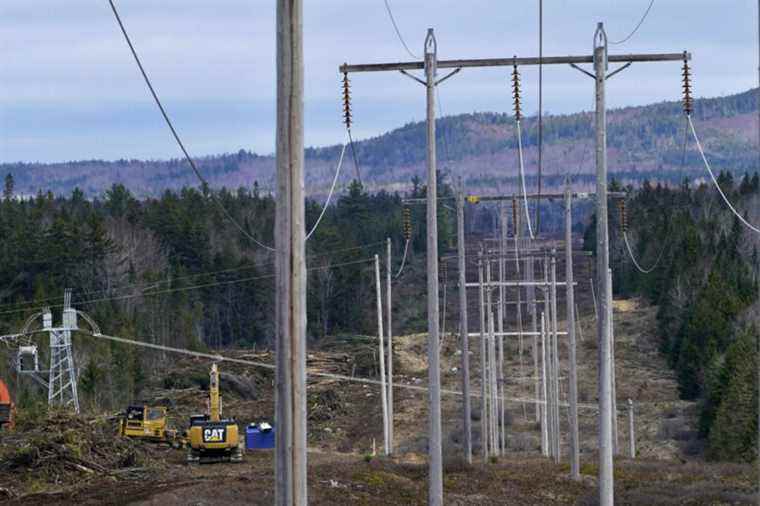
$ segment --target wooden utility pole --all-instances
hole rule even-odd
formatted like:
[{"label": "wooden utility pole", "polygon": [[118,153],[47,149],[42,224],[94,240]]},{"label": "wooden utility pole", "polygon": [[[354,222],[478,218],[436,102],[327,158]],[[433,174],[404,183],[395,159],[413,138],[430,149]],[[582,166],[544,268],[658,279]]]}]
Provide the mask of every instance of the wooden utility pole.
[{"label": "wooden utility pole", "polygon": [[480,327],[480,355],[481,377],[481,439],[482,455],[485,463],[488,463],[489,449],[489,437],[487,383],[487,357],[485,311],[484,275],[483,268],[483,253],[481,244],[481,250],[478,256],[479,307]]},{"label": "wooden utility pole", "polygon": [[461,365],[463,401],[463,414],[464,448],[465,458],[468,464],[472,464],[472,441],[471,418],[470,383],[469,366],[469,342],[467,308],[466,269],[466,252],[464,218],[464,195],[460,180],[460,188],[457,195],[457,237],[458,259],[459,291],[460,323],[460,333],[462,352]]},{"label": "wooden utility pole", "polygon": [[392,246],[391,239],[387,237],[386,258],[386,288],[387,328],[386,332],[388,337],[387,342],[387,379],[388,433],[388,455],[392,454],[394,450],[394,415],[393,392],[393,343],[392,320],[392,283],[391,264]]},{"label": "wooden utility pole", "polygon": [[489,302],[488,324],[489,328],[488,350],[490,406],[491,410],[490,415],[491,425],[491,443],[492,453],[495,457],[500,455],[499,435],[498,403],[498,391],[496,383],[496,368],[497,366],[495,340],[495,318]]},{"label": "wooden utility pole", "polygon": [[489,415],[490,423],[490,445],[493,455],[499,456],[499,448],[497,435],[499,426],[498,423],[498,401],[496,389],[496,357],[494,340],[495,336],[493,307],[492,274],[492,260],[490,254],[486,254],[486,302],[488,323],[487,344],[487,364],[489,391],[489,403],[490,411]]},{"label": "wooden utility pole", "polygon": [[596,186],[597,204],[596,208],[597,222],[596,232],[597,244],[596,249],[598,288],[600,308],[597,324],[599,374],[598,399],[600,412],[599,431],[599,488],[600,506],[614,506],[613,452],[612,443],[612,405],[610,359],[610,329],[609,312],[607,306],[609,302],[608,295],[611,291],[608,281],[609,255],[607,196],[606,104],[605,97],[605,87],[608,66],[607,37],[600,22],[594,37],[594,64],[596,88],[596,110],[595,117],[596,139],[596,161],[597,181]]},{"label": "wooden utility pole", "polygon": [[552,311],[549,277],[549,263],[548,258],[544,254],[543,263],[544,284],[543,287],[543,304],[546,321],[546,340],[544,348],[544,352],[546,363],[546,379],[547,401],[546,409],[549,456],[553,458],[555,454],[554,417],[554,392],[553,367],[554,361],[552,355],[553,348],[552,341]]},{"label": "wooden utility pole", "polygon": [[552,419],[554,426],[553,430],[554,442],[553,441],[555,462],[559,464],[561,457],[561,444],[560,415],[559,406],[560,402],[559,373],[558,326],[557,293],[556,264],[556,250],[551,250],[551,282],[550,289],[551,311],[551,351],[552,361],[551,368],[552,372],[553,412]]},{"label": "wooden utility pole", "polygon": [[277,128],[276,134],[277,195],[275,233],[276,265],[276,374],[275,407],[276,417],[275,502],[277,506],[307,506],[307,432],[306,383],[306,287],[307,277],[304,252],[305,234],[304,196],[303,95],[304,89],[303,36],[303,21],[302,0],[278,0],[277,5]]},{"label": "wooden utility pole", "polygon": [[[540,399],[540,386],[538,360],[537,314],[535,298],[535,285],[533,287],[535,262],[533,257],[526,257],[526,273],[528,284],[526,291],[528,299],[528,308],[531,318],[531,331],[533,335],[532,351],[533,359],[533,369],[535,390],[534,394],[536,399]],[[541,412],[540,405],[536,403],[536,422],[541,423]]]},{"label": "wooden utility pole", "polygon": [[565,197],[565,237],[566,281],[566,297],[567,331],[569,339],[569,411],[570,455],[571,478],[576,481],[580,480],[579,443],[577,400],[576,330],[575,319],[573,260],[572,233],[572,200],[569,179],[566,184]]},{"label": "wooden utility pole", "polygon": [[382,290],[380,271],[380,264],[379,255],[375,254],[374,258],[375,270],[376,297],[377,307],[378,341],[378,349],[381,389],[382,418],[383,422],[383,435],[384,451],[385,455],[390,455],[389,442],[388,405],[387,396],[387,390],[385,368],[385,358],[383,327]]},{"label": "wooden utility pole", "polygon": [[[513,230],[515,249],[515,262],[516,276],[519,282],[524,280],[520,265],[520,212],[515,198],[512,199],[513,219]],[[517,323],[519,335],[518,348],[519,368],[521,376],[525,375],[523,357],[524,349],[522,307],[522,287],[518,286],[516,290],[516,311]],[[527,409],[524,403],[522,405],[523,416],[527,421]],[[536,391],[536,399],[538,398]]]},{"label": "wooden utility pole", "polygon": [[636,459],[636,443],[635,436],[634,413],[634,408],[632,399],[629,398],[627,402],[628,404],[628,411],[629,433],[629,455],[631,459]]},{"label": "wooden utility pole", "polygon": [[607,304],[609,322],[610,362],[611,388],[612,417],[613,455],[620,455],[619,438],[617,400],[615,354],[615,337],[614,328],[612,270],[608,269],[608,283],[610,288],[608,294],[608,306]]},{"label": "wooden utility pole", "polygon": [[[429,331],[429,339],[437,339],[438,313],[430,311],[437,308],[437,258],[431,256],[437,249],[436,236],[429,235],[435,231],[436,203],[434,163],[435,159],[434,152],[435,142],[433,121],[434,87],[464,68],[507,67],[533,65],[570,65],[578,68],[579,64],[594,64],[595,73],[580,70],[595,79],[597,104],[596,121],[597,144],[596,148],[597,178],[597,265],[600,304],[606,304],[605,299],[608,289],[604,274],[609,264],[607,225],[607,194],[605,80],[633,63],[642,62],[671,62],[691,58],[687,53],[607,55],[606,36],[600,23],[594,38],[594,51],[592,55],[550,57],[471,59],[443,60],[436,61],[434,40],[431,33],[426,44],[426,56],[424,61],[418,61],[376,64],[342,65],[339,70],[344,73],[394,71],[402,72],[425,85],[428,91],[428,300]],[[600,456],[599,477],[601,506],[613,506],[612,456],[611,452],[610,391],[609,366],[602,361],[599,366],[603,377],[600,383]],[[437,424],[429,434],[431,467],[430,504],[440,504],[442,497],[440,454],[440,417]],[[430,418],[433,425],[440,412],[439,371],[432,369],[438,365],[437,355],[430,363],[431,370],[430,395]],[[607,316],[604,311],[600,311],[598,331],[600,359],[609,357]],[[407,72],[414,70],[425,70],[427,79],[423,82]],[[451,73],[435,81],[435,69],[454,69]],[[606,73],[608,63],[623,63],[623,67],[610,73]]]},{"label": "wooden utility pole", "polygon": [[425,59],[424,64],[426,79],[427,109],[427,277],[428,340],[429,422],[428,432],[429,474],[428,501],[431,506],[443,506],[443,483],[440,372],[438,275],[437,180],[435,122],[435,96],[437,65],[437,42],[434,35],[433,29],[429,29],[425,42]]},{"label": "wooden utility pole", "polygon": [[540,408],[541,442],[542,454],[546,457],[550,456],[549,447],[548,420],[548,410],[549,408],[547,382],[547,372],[546,319],[545,312],[541,312],[541,360],[542,364],[541,371],[541,410]]},{"label": "wooden utility pole", "polygon": [[[498,325],[498,371],[497,386],[499,413],[500,440],[499,442],[502,454],[506,452],[506,408],[504,400],[504,339],[503,335],[504,329],[504,322],[505,286],[499,286],[499,303],[497,311]],[[500,233],[498,266],[500,283],[506,281],[505,276],[505,260],[507,236],[507,216],[506,209],[502,202],[499,207],[500,213]]]}]

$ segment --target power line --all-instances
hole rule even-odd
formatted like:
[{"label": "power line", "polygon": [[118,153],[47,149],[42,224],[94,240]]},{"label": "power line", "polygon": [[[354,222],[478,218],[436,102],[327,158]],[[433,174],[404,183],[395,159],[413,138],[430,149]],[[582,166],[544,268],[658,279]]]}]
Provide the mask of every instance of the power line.
[{"label": "power line", "polygon": [[[519,167],[521,187],[522,187],[523,199],[526,215],[526,220],[528,227],[529,234],[531,239],[534,239],[534,232],[531,221],[528,203],[527,192],[525,180],[523,149],[522,144],[521,123],[519,119],[516,123],[516,131],[518,142],[518,147]],[[539,177],[539,189],[538,206],[540,206],[540,174]],[[535,233],[539,233],[537,229]]]},{"label": "power line", "polygon": [[405,49],[408,54],[414,59],[420,59],[415,53],[411,51],[409,47],[405,41],[400,31],[395,19],[390,5],[388,0],[383,0],[390,20],[392,24],[398,39]]},{"label": "power line", "polygon": [[[127,43],[146,84],[152,96],[175,140],[180,148],[194,173],[201,183],[210,188],[210,186],[197,167],[194,161],[189,154],[172,123],[157,94],[144,68],[133,44],[129,36],[113,1],[114,0],[108,0],[116,20]],[[235,220],[229,212],[219,200],[212,190],[210,193],[211,198],[220,210],[235,227],[245,236],[260,247],[272,252],[276,250],[271,247],[259,241],[246,231],[243,226]]]},{"label": "power line", "polygon": [[624,43],[631,39],[636,33],[643,24],[647,17],[653,5],[655,0],[651,0],[647,8],[638,23],[632,31],[624,38],[618,41],[609,41],[608,43],[612,45],[619,45]]},{"label": "power line", "polygon": [[306,235],[305,240],[308,240],[314,233],[317,229],[329,206],[341,169],[347,145],[346,147],[345,143],[342,148],[338,163],[332,183],[330,190],[324,205],[320,214],[318,218],[309,233]]},{"label": "power line", "polygon": [[[267,369],[275,370],[276,365],[263,362],[231,357],[222,355],[194,351],[182,348],[178,348],[99,333],[89,333],[92,337],[130,345],[205,359],[218,362],[225,362]],[[387,383],[381,381],[368,378],[321,372],[307,372],[307,376],[378,386],[387,387]],[[502,401],[518,404],[544,404],[546,401],[524,398],[512,398],[500,397]],[[393,387],[419,392],[428,392],[428,387],[394,382]],[[462,391],[447,389],[441,389],[442,394],[462,396]],[[595,404],[578,404],[579,407],[592,410],[599,409]],[[479,393],[470,393],[471,397],[480,398]],[[19,337],[17,336],[2,336],[6,337]],[[566,403],[559,404],[566,407]]]},{"label": "power line", "polygon": [[410,243],[410,239],[405,241],[405,246],[402,261],[399,269],[394,278],[395,279],[399,278],[406,264],[407,257]]},{"label": "power line", "polygon": [[688,123],[700,154],[704,162],[706,168],[714,184],[722,198],[728,207],[739,220],[747,227],[760,235],[760,229],[750,223],[735,209],[721,188],[713,172],[707,159],[697,134],[690,114],[687,114]]},{"label": "power line", "polygon": [[627,232],[624,231],[623,234],[625,244],[630,257],[635,267],[643,274],[649,274],[655,270],[659,264],[664,255],[665,250],[667,247],[667,243],[663,245],[659,255],[652,266],[647,269],[643,268],[636,259],[628,240]]},{"label": "power line", "polygon": [[[152,296],[194,290],[218,286],[235,284],[264,279],[274,278],[275,274],[268,274],[266,275],[256,276],[239,279],[223,281],[217,281],[203,284],[152,291],[92,299],[76,302],[77,305],[89,305],[104,302],[124,300],[140,297]],[[363,259],[344,262],[324,266],[307,268],[307,271],[314,271],[330,269],[374,261],[374,257],[370,259]],[[0,311],[0,314],[8,314],[40,310],[52,307],[63,307],[63,303],[58,305],[31,307],[10,310],[4,311]]]},{"label": "power line", "polygon": [[[263,264],[254,264],[232,268],[214,271],[209,271],[181,276],[169,277],[159,280],[151,282],[130,284],[114,286],[107,289],[88,291],[83,292],[87,295],[92,295],[111,292],[128,288],[137,289],[154,288],[162,284],[175,282],[180,280],[189,279],[206,276],[210,276],[252,269],[271,267],[275,264],[272,262],[268,262]],[[306,256],[307,260],[332,255],[332,254],[365,249],[369,249],[379,245],[385,244],[384,240],[356,246],[335,249],[309,255]],[[56,301],[63,300],[64,296],[57,296],[41,299],[35,299],[30,301],[0,304],[0,309],[11,307],[15,309],[22,309],[36,306],[44,302]]]},{"label": "power line", "polygon": [[[243,266],[215,271],[205,272],[175,277],[169,277],[151,282],[112,286],[106,289],[90,291],[85,292],[86,295],[92,295],[111,292],[117,290],[130,288],[137,289],[152,288],[165,283],[172,283],[181,280],[205,276],[210,276],[269,266],[274,264],[271,262],[266,264]],[[0,309],[11,306],[30,306],[44,302],[62,300],[65,296],[59,296],[42,299],[36,299],[31,301],[14,303],[8,303],[0,305]]]},{"label": "power line", "polygon": [[351,128],[347,126],[347,133],[352,154],[357,180],[360,184],[364,184],[362,182],[361,171],[352,134]]},{"label": "power line", "polygon": [[540,234],[540,219],[543,161],[543,0],[539,0],[539,54],[538,77],[538,129],[538,197],[535,210],[536,224],[536,235]]}]

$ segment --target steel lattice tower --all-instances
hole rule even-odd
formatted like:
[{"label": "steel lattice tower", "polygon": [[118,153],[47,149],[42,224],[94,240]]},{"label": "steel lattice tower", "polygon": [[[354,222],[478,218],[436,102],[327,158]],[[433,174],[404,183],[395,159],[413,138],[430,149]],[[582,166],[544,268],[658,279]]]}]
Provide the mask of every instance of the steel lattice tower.
[{"label": "steel lattice tower", "polygon": [[48,407],[58,406],[63,407],[72,407],[79,414],[79,405],[76,375],[73,356],[71,337],[71,331],[77,329],[77,311],[71,307],[71,290],[66,289],[65,293],[62,325],[59,329],[52,326],[52,313],[47,309],[43,315],[43,328],[49,332],[50,340],[50,365],[48,391]]}]

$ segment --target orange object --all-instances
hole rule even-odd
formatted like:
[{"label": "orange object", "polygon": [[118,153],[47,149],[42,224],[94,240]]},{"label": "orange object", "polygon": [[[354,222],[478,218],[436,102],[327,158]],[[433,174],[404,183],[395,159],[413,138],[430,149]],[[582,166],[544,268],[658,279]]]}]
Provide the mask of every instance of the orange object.
[{"label": "orange object", "polygon": [[12,401],[7,385],[0,379],[0,429],[4,429],[12,430],[14,427],[14,423],[15,407]]}]

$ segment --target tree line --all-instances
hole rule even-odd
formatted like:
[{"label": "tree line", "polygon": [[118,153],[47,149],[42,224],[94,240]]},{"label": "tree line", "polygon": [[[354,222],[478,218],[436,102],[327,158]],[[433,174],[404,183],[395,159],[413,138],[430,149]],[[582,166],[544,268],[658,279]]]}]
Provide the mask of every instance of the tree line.
[{"label": "tree line", "polygon": [[[34,198],[15,198],[13,177],[8,176],[0,210],[0,334],[16,333],[28,316],[48,305],[58,320],[65,288],[73,288],[72,304],[91,315],[105,333],[189,349],[271,346],[274,333],[274,255],[251,240],[273,247],[275,197],[260,191],[257,184],[232,191],[188,188],[163,192],[160,197],[139,200],[124,186],[116,183],[99,198],[89,199],[77,188],[68,197],[39,192]],[[308,278],[308,336],[311,341],[342,334],[376,334],[373,255],[380,254],[385,268],[386,237],[392,239],[394,275],[400,266],[405,240],[403,234],[403,197],[424,197],[427,188],[416,179],[409,195],[381,192],[371,194],[356,180],[332,201],[314,235],[306,243]],[[77,335],[76,354],[83,397],[93,406],[116,407],[138,393],[147,376],[166,367],[165,357],[117,344],[94,343],[92,339]],[[412,235],[404,277],[423,274],[411,260],[425,257],[425,206],[412,206]],[[396,317],[396,324],[412,332],[425,329],[424,320],[408,307],[417,307],[425,283],[413,283],[403,289],[407,308]],[[444,249],[455,241],[454,216],[442,210],[439,220],[440,242]],[[306,200],[306,230],[310,230],[323,210],[322,201]],[[453,195],[442,177],[439,190],[442,196]],[[9,376],[8,360],[0,364],[0,377]],[[247,233],[243,233],[226,217],[221,205]]]},{"label": "tree line", "polygon": [[[715,459],[750,460],[756,459],[758,409],[757,356],[759,334],[758,295],[760,264],[758,235],[748,229],[728,210],[712,184],[691,185],[687,183],[671,188],[645,182],[639,190],[628,189],[627,206],[629,243],[643,269],[660,262],[651,274],[644,275],[637,271],[628,256],[621,232],[619,215],[614,202],[610,202],[610,228],[615,292],[624,295],[642,295],[658,306],[657,321],[661,350],[676,373],[681,397],[699,402],[699,433],[706,443],[707,456]],[[724,171],[717,180],[728,198],[750,223],[760,223],[760,179],[757,173],[737,178]],[[594,227],[586,232],[587,245],[593,245]]]}]

